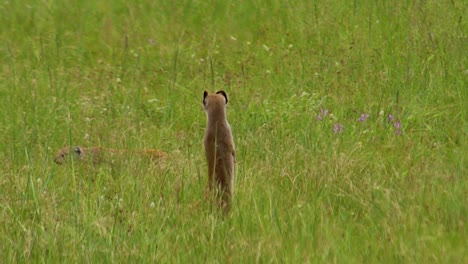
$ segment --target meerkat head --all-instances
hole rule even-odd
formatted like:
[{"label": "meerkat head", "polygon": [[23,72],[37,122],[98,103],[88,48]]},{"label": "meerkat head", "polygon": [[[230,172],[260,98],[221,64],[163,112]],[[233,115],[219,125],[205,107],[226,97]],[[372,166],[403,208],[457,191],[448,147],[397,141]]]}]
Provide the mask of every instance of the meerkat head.
[{"label": "meerkat head", "polygon": [[226,93],[222,90],[220,90],[213,94],[206,91],[204,91],[203,102],[204,108],[207,113],[214,112],[225,112],[226,105],[228,104],[228,98]]},{"label": "meerkat head", "polygon": [[84,154],[82,150],[79,146],[74,146],[76,147],[65,147],[59,150],[57,154],[54,159],[54,161],[55,163],[60,165],[64,163],[65,162],[68,155],[72,154],[76,157],[80,159],[82,159],[84,158]]}]

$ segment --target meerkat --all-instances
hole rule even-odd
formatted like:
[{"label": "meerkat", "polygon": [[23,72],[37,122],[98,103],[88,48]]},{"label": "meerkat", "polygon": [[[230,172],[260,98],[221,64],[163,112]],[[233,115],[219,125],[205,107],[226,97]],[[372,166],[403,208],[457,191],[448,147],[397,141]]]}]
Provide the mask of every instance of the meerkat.
[{"label": "meerkat", "polygon": [[77,146],[72,147],[65,147],[59,150],[54,158],[54,162],[59,165],[63,164],[67,160],[67,156],[71,156],[78,159],[83,161],[90,162],[96,165],[104,161],[105,161],[105,157],[112,156],[118,154],[134,154],[146,156],[153,160],[157,160],[166,156],[165,152],[155,149],[129,150],[121,149],[117,149],[98,147],[93,147],[85,148]]},{"label": "meerkat", "polygon": [[204,109],[207,116],[207,124],[204,137],[204,144],[208,168],[208,192],[215,190],[218,198],[220,198],[221,205],[224,210],[228,212],[231,207],[234,189],[235,167],[235,148],[231,129],[227,119],[226,108],[228,102],[228,98],[225,92],[221,90],[213,94],[204,90],[203,101]]}]

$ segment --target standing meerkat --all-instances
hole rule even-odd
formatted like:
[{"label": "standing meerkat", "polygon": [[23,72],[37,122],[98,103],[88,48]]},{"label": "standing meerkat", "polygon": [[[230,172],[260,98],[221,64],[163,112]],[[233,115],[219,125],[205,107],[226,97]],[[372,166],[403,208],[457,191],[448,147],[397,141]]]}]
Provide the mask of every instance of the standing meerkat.
[{"label": "standing meerkat", "polygon": [[207,116],[207,125],[204,137],[204,144],[208,168],[208,192],[215,190],[217,198],[220,198],[222,207],[227,213],[231,209],[232,197],[234,190],[234,186],[235,148],[233,138],[230,126],[227,120],[226,109],[228,98],[225,92],[221,90],[213,94],[204,90],[203,101],[204,109]]}]

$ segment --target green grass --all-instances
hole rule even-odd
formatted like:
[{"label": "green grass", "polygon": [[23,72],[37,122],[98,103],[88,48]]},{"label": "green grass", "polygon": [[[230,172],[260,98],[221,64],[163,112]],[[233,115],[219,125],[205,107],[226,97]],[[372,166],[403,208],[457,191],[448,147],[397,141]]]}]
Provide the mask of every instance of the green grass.
[{"label": "green grass", "polygon": [[[466,4],[462,1],[188,1],[179,1],[27,1],[4,1],[0,3],[0,148],[0,258],[6,262],[83,263],[110,262],[249,263],[257,262],[316,263],[467,263],[467,185],[466,155],[468,84]],[[230,100],[228,114],[237,146],[236,191],[232,214],[226,218],[202,200],[207,177],[202,141],[206,120],[201,97],[204,91],[226,90]],[[56,150],[66,145],[95,146],[132,149],[159,148],[170,154],[163,164],[154,164],[133,156],[95,167],[73,160],[61,167],[52,162]],[[336,123],[345,127],[341,133],[332,132]],[[370,114],[366,122],[357,122],[362,113]],[[323,109],[330,112],[320,121],[317,117]],[[393,123],[401,122],[400,135]]]}]

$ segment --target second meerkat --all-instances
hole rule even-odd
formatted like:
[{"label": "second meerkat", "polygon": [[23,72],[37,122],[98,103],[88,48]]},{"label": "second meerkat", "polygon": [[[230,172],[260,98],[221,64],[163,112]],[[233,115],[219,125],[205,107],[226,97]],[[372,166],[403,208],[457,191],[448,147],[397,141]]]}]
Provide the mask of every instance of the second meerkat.
[{"label": "second meerkat", "polygon": [[203,101],[204,109],[207,116],[207,125],[204,137],[204,144],[208,168],[208,192],[215,190],[218,197],[221,198],[222,208],[229,212],[231,206],[234,189],[234,182],[235,174],[234,170],[235,164],[235,148],[231,129],[227,119],[226,108],[228,102],[228,98],[225,92],[221,90],[215,93],[210,93],[204,90]]}]

